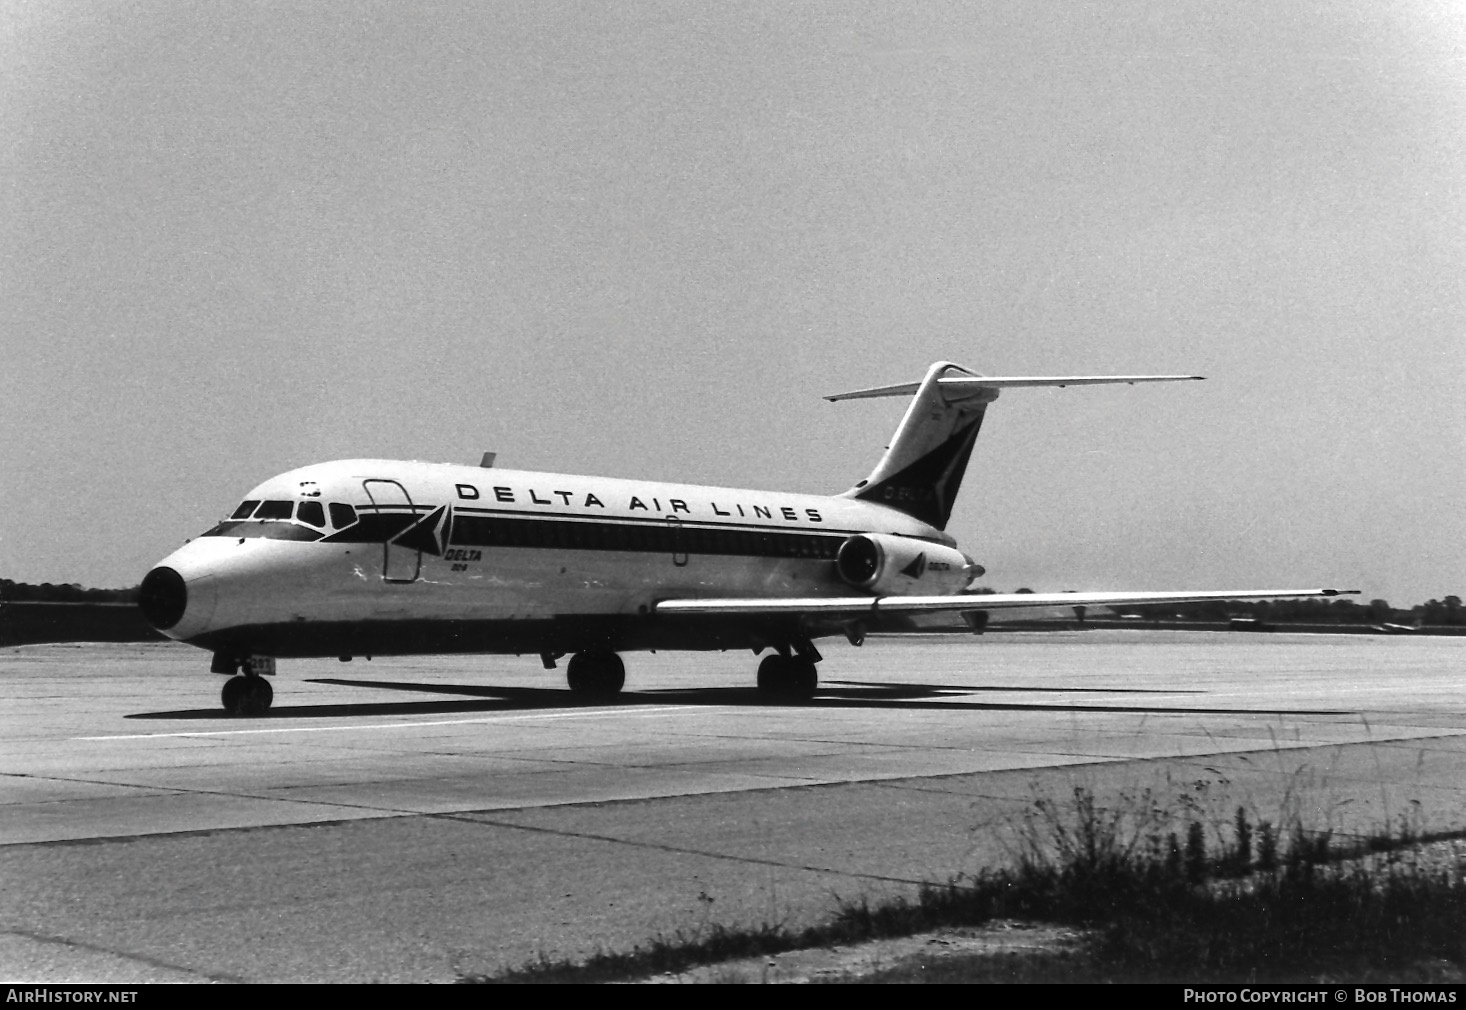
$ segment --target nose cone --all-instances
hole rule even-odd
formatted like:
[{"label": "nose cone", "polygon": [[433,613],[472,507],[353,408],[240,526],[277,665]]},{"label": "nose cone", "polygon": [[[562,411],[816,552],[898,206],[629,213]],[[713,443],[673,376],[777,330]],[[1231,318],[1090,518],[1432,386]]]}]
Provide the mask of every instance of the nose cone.
[{"label": "nose cone", "polygon": [[181,621],[187,607],[188,593],[185,581],[179,573],[170,567],[160,566],[149,572],[140,585],[139,606],[144,616],[157,630],[165,632],[174,627]]}]

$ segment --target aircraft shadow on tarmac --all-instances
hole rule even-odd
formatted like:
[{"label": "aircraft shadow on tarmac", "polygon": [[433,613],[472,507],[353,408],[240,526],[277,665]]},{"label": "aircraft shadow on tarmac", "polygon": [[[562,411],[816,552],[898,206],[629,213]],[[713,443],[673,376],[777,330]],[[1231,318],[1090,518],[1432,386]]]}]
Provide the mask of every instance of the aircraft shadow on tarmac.
[{"label": "aircraft shadow on tarmac", "polygon": [[[258,719],[273,720],[363,716],[485,713],[658,705],[889,709],[894,710],[1036,711],[1171,714],[1338,715],[1351,713],[1334,710],[1288,710],[1085,704],[1057,704],[963,701],[954,699],[985,692],[1132,694],[1161,693],[1205,693],[1118,688],[1049,688],[986,686],[964,686],[831,681],[823,684],[815,697],[806,701],[769,700],[753,686],[627,691],[608,699],[581,697],[561,688],[537,688],[312,678],[309,683],[405,692],[460,696],[460,700],[302,705],[277,705]],[[131,714],[128,719],[198,720],[202,719],[237,720],[218,708]]]}]

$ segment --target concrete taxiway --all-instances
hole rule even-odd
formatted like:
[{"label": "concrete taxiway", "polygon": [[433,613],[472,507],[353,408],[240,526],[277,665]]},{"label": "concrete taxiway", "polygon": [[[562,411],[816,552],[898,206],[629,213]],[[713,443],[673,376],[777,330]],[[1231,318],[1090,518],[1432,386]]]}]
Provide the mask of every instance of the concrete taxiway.
[{"label": "concrete taxiway", "polygon": [[892,895],[1008,858],[1036,797],[1066,798],[1079,786],[1118,806],[1148,789],[1180,811],[1193,804],[1211,826],[1226,825],[1238,804],[1260,817],[1346,833],[1405,818],[1426,829],[1466,826],[1466,639],[1093,631],[869,641],[861,650],[829,645],[821,695],[809,705],[767,705],[751,690],[755,660],[746,654],[628,656],[628,692],[614,705],[580,705],[531,657],[433,657],[366,662],[282,661],[274,712],[258,721],[225,718],[205,654],[176,644],[37,646],[0,650],[0,979],[8,981],[444,981],[545,955],[570,957],[719,923],[806,922],[826,916],[838,898]]}]

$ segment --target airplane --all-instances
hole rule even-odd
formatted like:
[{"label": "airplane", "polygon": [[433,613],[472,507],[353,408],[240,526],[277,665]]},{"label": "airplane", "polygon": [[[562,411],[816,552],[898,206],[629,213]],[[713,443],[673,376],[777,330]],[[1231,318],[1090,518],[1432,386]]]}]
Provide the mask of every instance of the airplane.
[{"label": "airplane", "polygon": [[282,473],[253,488],[229,517],[160,561],[141,581],[139,606],[152,625],[167,636],[212,652],[211,672],[228,675],[221,701],[231,715],[261,715],[271,708],[276,659],[461,653],[538,654],[547,670],[568,654],[567,687],[593,699],[610,699],[625,685],[625,651],[748,649],[761,656],[755,680],[762,695],[786,703],[807,700],[818,691],[816,639],[842,636],[858,647],[870,631],[909,629],[912,614],[957,614],[978,632],[990,611],[1007,608],[1332,596],[1356,591],[1333,589],[972,594],[968,587],[985,572],[945,530],[985,413],[1003,389],[1196,380],[1182,375],[987,377],[949,362],[936,362],[921,380],[830,395],[829,400],[908,396],[912,399],[888,448],[868,476],[840,495],[825,496],[497,469],[491,452],[479,466],[373,459],[330,461]]}]

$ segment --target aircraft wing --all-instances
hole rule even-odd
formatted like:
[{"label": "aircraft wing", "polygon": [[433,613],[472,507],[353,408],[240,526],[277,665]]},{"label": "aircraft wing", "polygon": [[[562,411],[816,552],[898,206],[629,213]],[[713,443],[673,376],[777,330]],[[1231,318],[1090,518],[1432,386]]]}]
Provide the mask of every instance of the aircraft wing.
[{"label": "aircraft wing", "polygon": [[945,611],[954,612],[1033,607],[1073,606],[1106,606],[1131,604],[1184,603],[1218,600],[1327,597],[1358,594],[1358,590],[1312,589],[1272,589],[1258,590],[1186,592],[1096,592],[921,596],[782,598],[721,598],[665,600],[655,605],[656,613],[675,614],[723,614],[848,615],[853,617],[881,614]]}]

